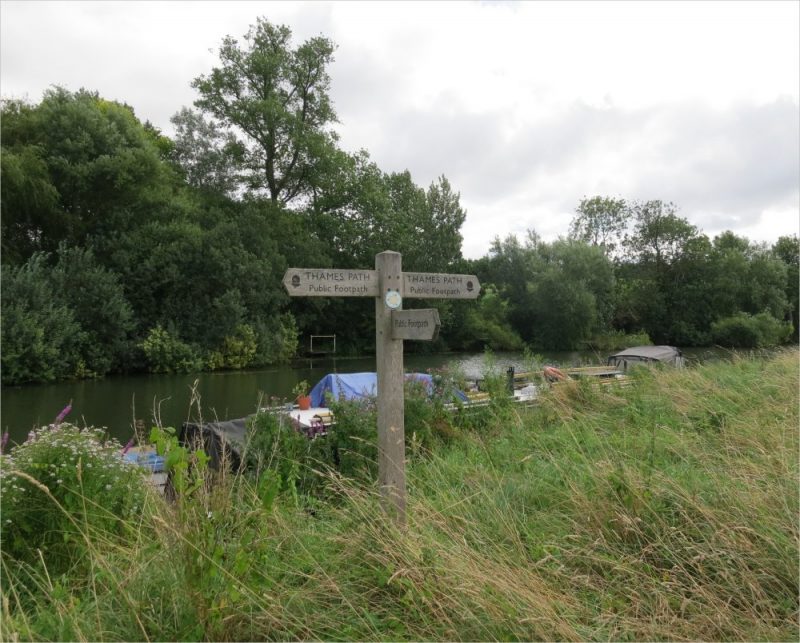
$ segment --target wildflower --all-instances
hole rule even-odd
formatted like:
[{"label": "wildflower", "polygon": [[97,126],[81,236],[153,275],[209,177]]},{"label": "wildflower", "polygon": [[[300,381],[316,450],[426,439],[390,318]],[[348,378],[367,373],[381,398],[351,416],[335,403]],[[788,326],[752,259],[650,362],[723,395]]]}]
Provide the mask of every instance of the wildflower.
[{"label": "wildflower", "polygon": [[134,443],[134,439],[132,436],[131,438],[125,446],[122,451],[122,455],[124,456],[132,447]]},{"label": "wildflower", "polygon": [[71,412],[72,408],[72,400],[70,400],[68,404],[58,415],[55,420],[54,425],[56,428],[60,424],[67,415]]},{"label": "wildflower", "polygon": [[0,454],[2,454],[5,449],[6,446],[9,439],[9,432],[5,432],[2,437],[2,440],[0,440]]}]

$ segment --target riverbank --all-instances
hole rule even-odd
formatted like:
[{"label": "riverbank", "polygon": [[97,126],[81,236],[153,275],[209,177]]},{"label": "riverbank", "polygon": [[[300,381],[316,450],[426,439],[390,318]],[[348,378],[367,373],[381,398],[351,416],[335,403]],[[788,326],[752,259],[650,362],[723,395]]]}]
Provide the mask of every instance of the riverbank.
[{"label": "riverbank", "polygon": [[123,541],[92,532],[82,534],[87,564],[78,572],[53,579],[37,561],[23,566],[4,559],[2,639],[113,640],[293,640],[297,639],[532,640],[796,640],[798,606],[798,351],[792,349],[768,360],[736,359],[679,371],[640,371],[633,385],[618,389],[573,385],[557,387],[543,396],[540,407],[523,411],[498,401],[470,423],[442,426],[437,415],[412,415],[434,438],[421,444],[409,430],[409,525],[399,532],[383,519],[373,484],[358,481],[356,463],[346,479],[332,472],[307,491],[286,481],[289,476],[316,476],[325,453],[317,452],[317,467],[286,452],[286,463],[302,463],[303,471],[268,469],[261,479],[228,477],[225,482],[170,506],[152,494],[137,519],[128,518]]}]

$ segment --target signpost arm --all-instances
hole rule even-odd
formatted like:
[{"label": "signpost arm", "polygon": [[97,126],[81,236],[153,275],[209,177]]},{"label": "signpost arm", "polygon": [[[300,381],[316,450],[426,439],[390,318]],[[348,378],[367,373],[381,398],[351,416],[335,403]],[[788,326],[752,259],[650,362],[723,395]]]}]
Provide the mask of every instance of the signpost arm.
[{"label": "signpost arm", "polygon": [[386,294],[393,290],[403,295],[403,278],[400,252],[385,251],[376,255],[375,262],[380,288],[379,295],[376,299],[376,351],[378,394],[377,408],[378,414],[378,447],[379,485],[384,509],[393,516],[398,525],[404,526],[406,519],[406,499],[404,419],[403,340],[392,338],[392,310],[386,303]]}]

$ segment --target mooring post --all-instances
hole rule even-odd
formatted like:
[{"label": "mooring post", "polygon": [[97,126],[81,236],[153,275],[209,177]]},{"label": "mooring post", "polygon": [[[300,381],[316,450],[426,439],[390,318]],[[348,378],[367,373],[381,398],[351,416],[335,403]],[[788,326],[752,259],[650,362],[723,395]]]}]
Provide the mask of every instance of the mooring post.
[{"label": "mooring post", "polygon": [[392,311],[402,309],[403,280],[401,254],[393,251],[386,251],[376,255],[375,263],[379,284],[379,294],[376,298],[376,351],[378,396],[377,403],[379,484],[384,510],[391,514],[398,525],[404,526],[406,522],[406,492],[405,467],[404,416],[403,339],[393,339],[392,324]]}]

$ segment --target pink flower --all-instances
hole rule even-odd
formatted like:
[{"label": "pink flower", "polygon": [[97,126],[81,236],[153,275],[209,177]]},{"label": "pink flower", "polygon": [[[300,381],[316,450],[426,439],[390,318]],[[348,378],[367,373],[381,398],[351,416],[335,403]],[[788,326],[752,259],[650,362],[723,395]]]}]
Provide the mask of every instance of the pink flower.
[{"label": "pink flower", "polygon": [[123,456],[133,447],[134,443],[134,438],[132,437],[125,446],[122,450],[122,452],[121,452]]},{"label": "pink flower", "polygon": [[59,413],[54,422],[55,426],[58,426],[71,411],[72,409],[72,401],[71,399],[67,406]]}]

